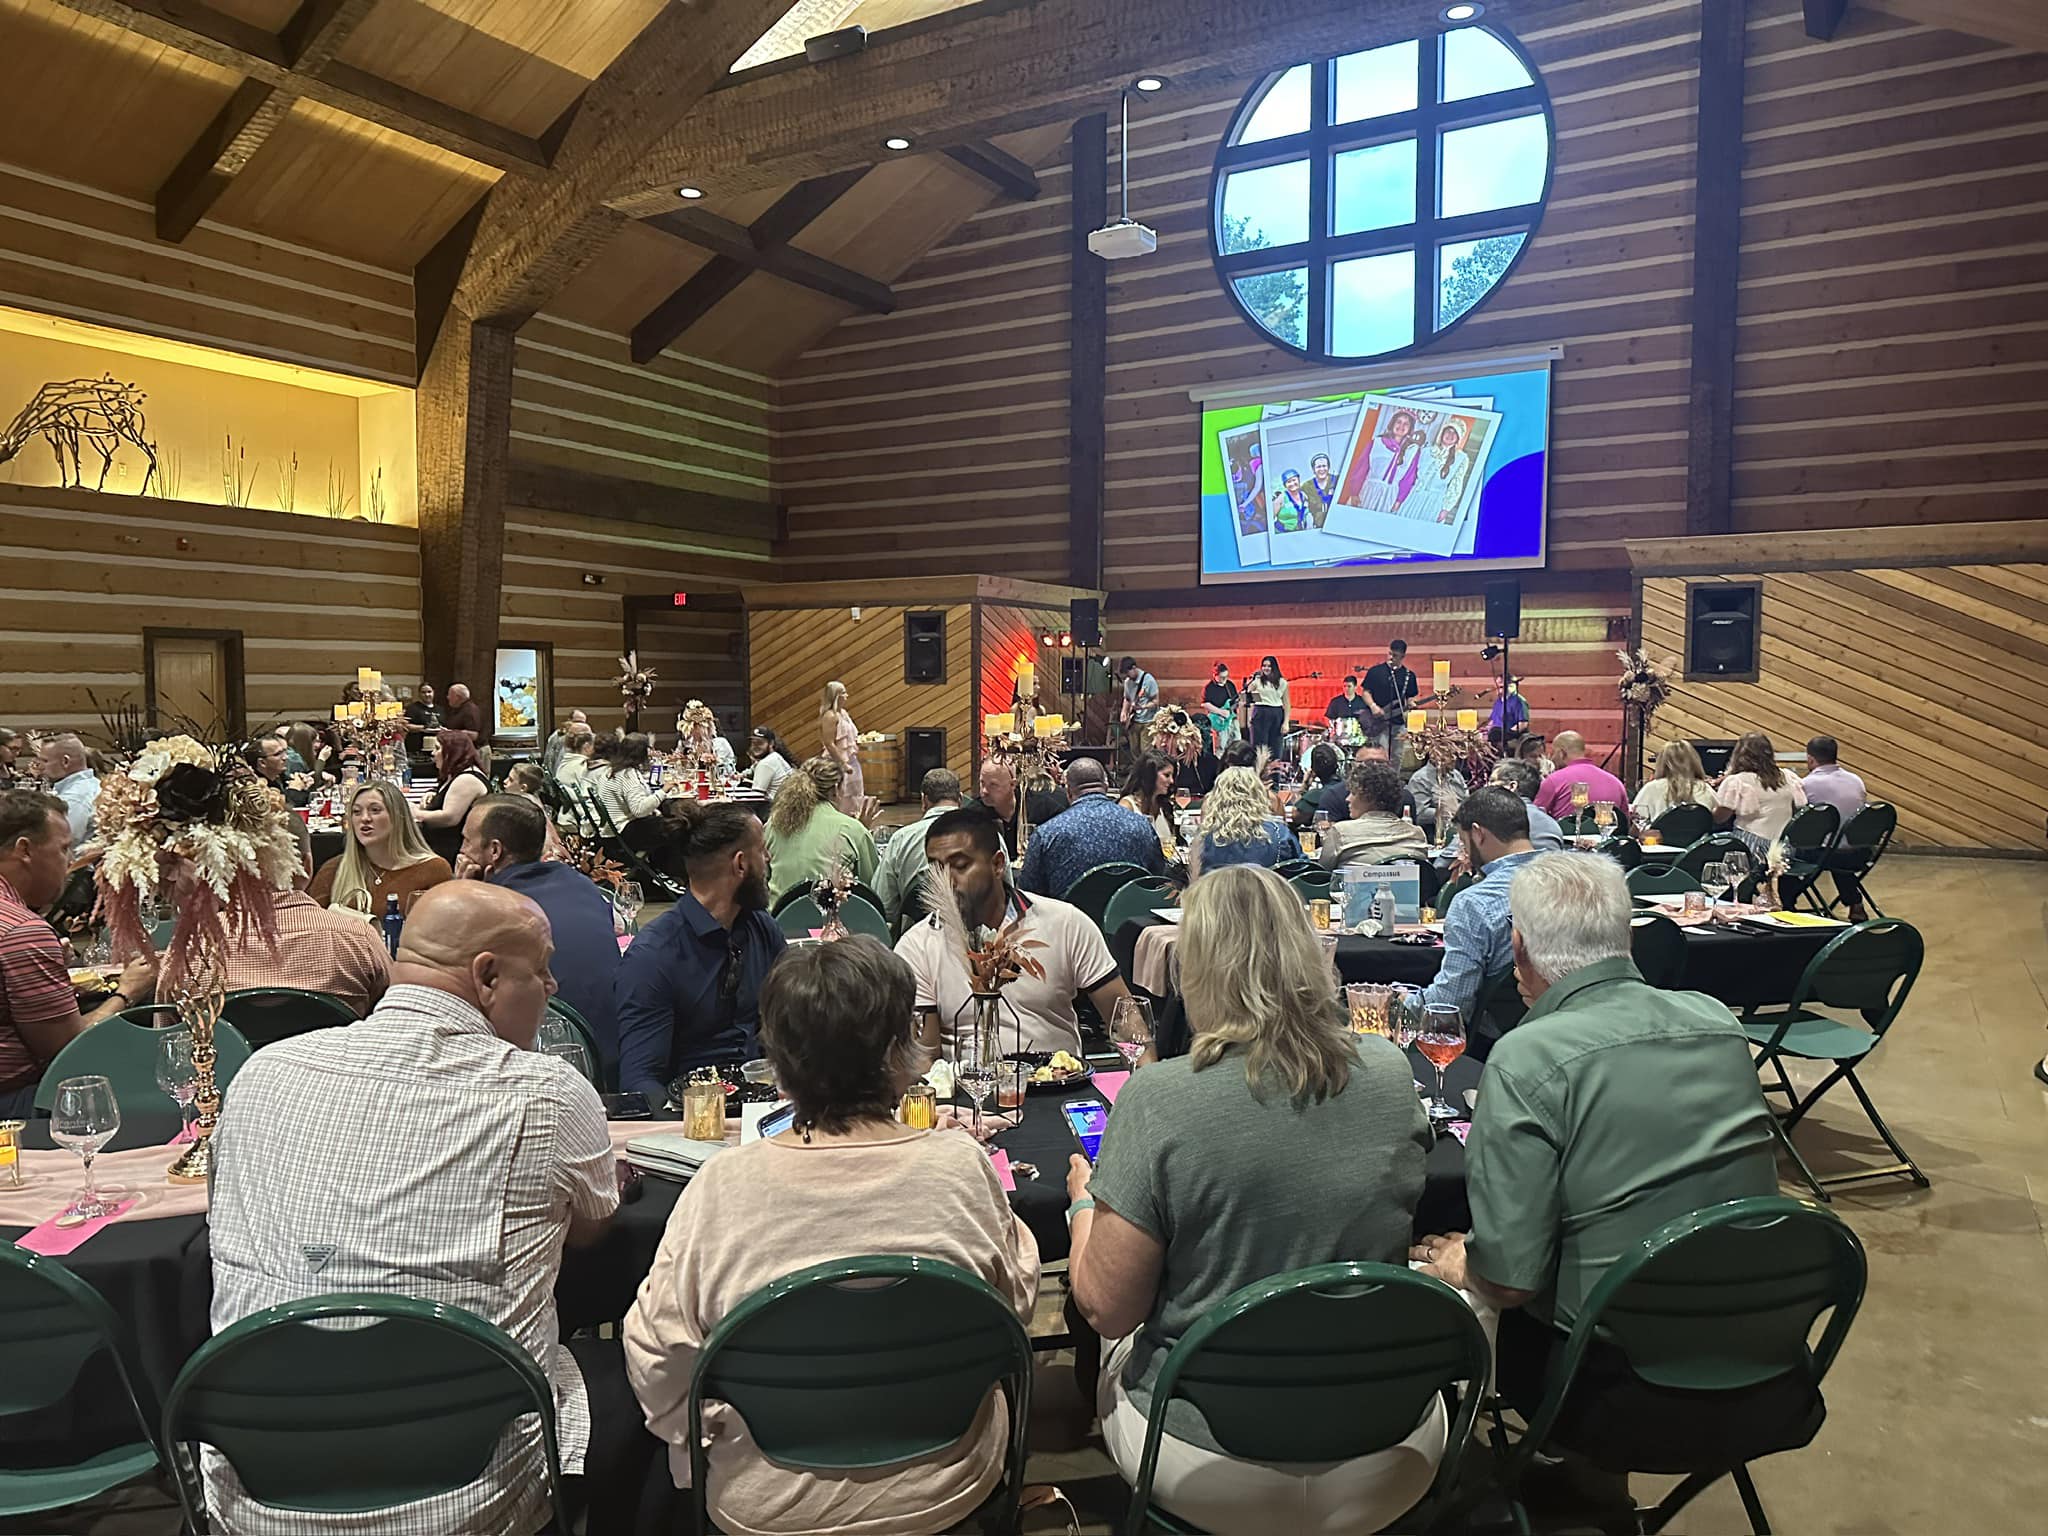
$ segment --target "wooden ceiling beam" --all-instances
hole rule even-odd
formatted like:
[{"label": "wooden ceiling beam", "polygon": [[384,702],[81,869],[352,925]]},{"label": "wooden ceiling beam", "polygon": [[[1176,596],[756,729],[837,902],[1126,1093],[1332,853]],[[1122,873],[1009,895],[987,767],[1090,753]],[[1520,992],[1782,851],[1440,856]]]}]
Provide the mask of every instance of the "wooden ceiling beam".
[{"label": "wooden ceiling beam", "polygon": [[546,170],[549,158],[535,140],[342,63],[333,57],[350,27],[370,8],[349,0],[306,0],[282,34],[275,34],[194,0],[55,0],[59,5],[246,76],[292,98],[303,97],[345,114],[485,166],[529,177]]},{"label": "wooden ceiling beam", "polygon": [[975,140],[964,144],[949,146],[942,153],[1008,199],[1015,201],[1033,201],[1041,194],[1036,172],[1023,161],[985,140]]},{"label": "wooden ceiling beam", "polygon": [[[1442,31],[1441,0],[1263,0],[984,0],[871,35],[864,51],[820,64],[781,61],[732,76],[628,168],[610,194],[612,206],[642,218],[674,208],[678,186],[691,184],[716,197],[785,185],[872,160],[884,137],[901,134],[927,153],[1106,109],[1138,73],[1161,73],[1182,89],[1241,86],[1242,80],[1319,55],[1346,53]],[[1513,27],[1582,6],[1582,0],[1490,0],[1488,18]]]},{"label": "wooden ceiling beam", "polygon": [[[159,238],[175,243],[183,240],[253,158],[290,111],[294,94],[250,77],[242,83],[169,174],[155,197],[155,224]],[[377,0],[305,0],[277,38],[291,70],[313,70],[327,64],[373,7]]]},{"label": "wooden ceiling beam", "polygon": [[[678,214],[650,223],[715,251],[713,258],[634,327],[629,341],[632,360],[644,364],[656,357],[756,271],[764,271],[865,309],[887,312],[895,303],[889,288],[859,273],[790,247],[789,242],[865,175],[864,166],[808,181],[790,189],[748,227],[705,214],[694,220]],[[699,241],[694,230],[708,237]]]},{"label": "wooden ceiling beam", "polygon": [[1832,40],[1846,13],[1849,0],[1804,0],[1804,28],[1809,37],[1820,40]]}]

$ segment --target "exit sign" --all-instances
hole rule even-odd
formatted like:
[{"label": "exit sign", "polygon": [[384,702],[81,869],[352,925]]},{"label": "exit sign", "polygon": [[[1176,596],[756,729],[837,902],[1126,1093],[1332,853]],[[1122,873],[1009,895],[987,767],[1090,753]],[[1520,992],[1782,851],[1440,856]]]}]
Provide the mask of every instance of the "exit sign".
[{"label": "exit sign", "polygon": [[688,596],[687,592],[675,592],[672,596],[673,606],[678,607],[686,606],[688,601]]}]

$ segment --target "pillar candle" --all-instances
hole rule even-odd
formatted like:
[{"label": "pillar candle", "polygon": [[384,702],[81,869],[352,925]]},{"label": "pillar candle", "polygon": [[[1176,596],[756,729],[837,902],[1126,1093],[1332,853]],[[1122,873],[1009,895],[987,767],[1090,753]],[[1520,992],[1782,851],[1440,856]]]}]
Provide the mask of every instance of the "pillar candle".
[{"label": "pillar candle", "polygon": [[373,680],[377,675],[370,667],[358,667],[357,682],[359,689],[368,690],[373,686]]},{"label": "pillar candle", "polygon": [[333,718],[337,720],[345,720],[350,718],[350,706],[346,703],[336,703],[333,708]]},{"label": "pillar candle", "polygon": [[992,714],[985,715],[985,734],[992,736],[1006,735],[1013,729],[1014,715],[1009,713]]},{"label": "pillar candle", "polygon": [[1420,733],[1425,730],[1427,723],[1427,715],[1425,711],[1417,709],[1407,713],[1407,727],[1410,732]]},{"label": "pillar candle", "polygon": [[1036,735],[1042,738],[1050,736],[1064,729],[1065,723],[1060,715],[1044,715],[1036,718],[1034,724]]},{"label": "pillar candle", "polygon": [[1457,712],[1457,726],[1460,731],[1470,732],[1477,730],[1477,709],[1462,709]]},{"label": "pillar candle", "polygon": [[1433,677],[1434,691],[1441,696],[1451,687],[1451,662],[1439,659],[1433,662]]},{"label": "pillar candle", "polygon": [[1036,698],[1036,668],[1034,663],[1021,663],[1017,670],[1017,689],[1020,696],[1027,699]]}]

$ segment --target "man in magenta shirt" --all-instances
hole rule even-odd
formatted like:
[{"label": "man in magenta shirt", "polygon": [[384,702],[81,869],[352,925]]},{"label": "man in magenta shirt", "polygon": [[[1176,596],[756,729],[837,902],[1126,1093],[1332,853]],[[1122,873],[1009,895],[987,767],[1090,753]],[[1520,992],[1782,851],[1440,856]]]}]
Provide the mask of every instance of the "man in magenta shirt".
[{"label": "man in magenta shirt", "polygon": [[1533,803],[1561,822],[1576,813],[1573,803],[1575,784],[1587,785],[1590,806],[1604,801],[1620,808],[1625,815],[1629,796],[1620,780],[1588,759],[1582,734],[1573,731],[1563,731],[1554,738],[1553,747],[1559,765],[1543,782]]}]

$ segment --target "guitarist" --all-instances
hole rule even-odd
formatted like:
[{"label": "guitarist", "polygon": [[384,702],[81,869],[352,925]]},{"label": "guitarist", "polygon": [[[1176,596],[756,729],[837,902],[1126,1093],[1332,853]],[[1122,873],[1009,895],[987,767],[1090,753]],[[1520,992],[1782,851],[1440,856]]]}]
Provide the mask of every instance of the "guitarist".
[{"label": "guitarist", "polygon": [[1134,657],[1126,656],[1120,661],[1119,672],[1122,681],[1123,697],[1121,716],[1125,745],[1133,760],[1146,749],[1151,726],[1159,710],[1159,691],[1156,678],[1140,666]]},{"label": "guitarist", "polygon": [[1406,732],[1406,715],[1416,702],[1419,690],[1416,675],[1405,666],[1406,639],[1396,638],[1389,642],[1386,661],[1374,665],[1366,672],[1363,683],[1368,705],[1359,717],[1369,739],[1386,747],[1389,760],[1399,771]]}]

